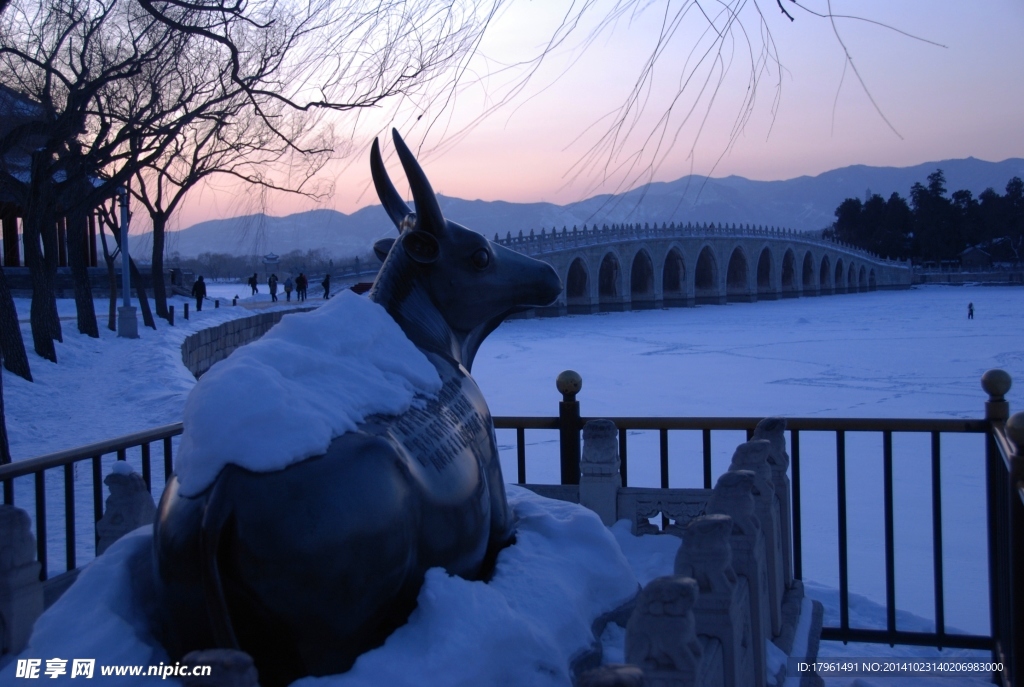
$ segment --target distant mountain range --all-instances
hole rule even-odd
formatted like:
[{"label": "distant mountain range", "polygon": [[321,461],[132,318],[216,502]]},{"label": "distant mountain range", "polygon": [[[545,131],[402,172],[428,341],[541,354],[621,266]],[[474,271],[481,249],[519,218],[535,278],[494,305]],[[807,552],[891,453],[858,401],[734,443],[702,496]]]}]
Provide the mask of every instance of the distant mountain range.
[{"label": "distant mountain range", "polygon": [[[914,182],[926,183],[927,176],[937,169],[944,170],[948,192],[967,188],[976,195],[990,187],[1003,194],[1008,180],[1015,176],[1024,177],[1024,159],[1012,158],[998,163],[971,158],[931,162],[904,168],[853,166],[782,181],[755,181],[736,176],[717,178],[689,176],[670,182],[658,182],[617,195],[601,195],[566,205],[469,200],[438,196],[444,216],[490,237],[534,230],[612,223],[719,222],[785,227],[801,231],[821,230],[834,222],[834,211],[844,199],[874,193],[887,197],[895,191],[907,199]],[[247,255],[323,249],[332,257],[343,258],[366,254],[377,238],[394,235],[393,227],[380,206],[370,206],[351,214],[322,209],[277,218],[261,214],[200,223],[168,235],[167,252],[190,257],[206,252]],[[132,238],[132,251],[150,251],[150,233]]]}]

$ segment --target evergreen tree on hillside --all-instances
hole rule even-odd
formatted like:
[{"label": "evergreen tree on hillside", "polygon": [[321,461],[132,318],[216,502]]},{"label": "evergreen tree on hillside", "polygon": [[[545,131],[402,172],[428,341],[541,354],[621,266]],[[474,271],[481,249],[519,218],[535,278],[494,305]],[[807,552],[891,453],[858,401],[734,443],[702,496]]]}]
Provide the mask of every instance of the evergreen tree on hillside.
[{"label": "evergreen tree on hillside", "polygon": [[962,251],[964,246],[959,233],[952,201],[947,196],[944,173],[940,168],[927,177],[928,185],[924,186],[919,182],[914,184],[911,190],[911,201],[914,219],[914,255],[925,261],[939,261],[952,259]]},{"label": "evergreen tree on hillside", "polygon": [[846,199],[836,210],[836,220],[829,235],[836,239],[885,257],[904,259],[910,256],[910,236],[913,225],[913,217],[909,205],[898,193],[893,193],[887,201],[878,194],[869,195],[863,204],[859,199],[853,198]]}]

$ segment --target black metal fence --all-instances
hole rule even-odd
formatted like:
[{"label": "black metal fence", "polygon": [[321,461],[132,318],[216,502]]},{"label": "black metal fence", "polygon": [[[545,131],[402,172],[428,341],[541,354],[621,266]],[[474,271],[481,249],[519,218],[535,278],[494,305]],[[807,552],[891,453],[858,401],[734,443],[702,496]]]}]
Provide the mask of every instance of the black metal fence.
[{"label": "black metal fence", "polygon": [[[822,638],[829,640],[991,650],[994,660],[1005,665],[1003,673],[992,677],[1006,687],[1020,682],[1024,654],[1024,532],[1024,413],[1010,420],[1004,395],[1011,385],[1008,374],[993,370],[982,381],[989,396],[983,419],[898,419],[786,418],[791,462],[794,577],[803,578],[803,549],[801,503],[801,438],[806,432],[831,433],[835,439],[836,490],[839,572],[839,625],[823,627]],[[985,434],[988,566],[991,633],[983,635],[946,632],[945,621],[941,473],[943,434]],[[895,545],[893,505],[893,434],[924,434],[930,438],[931,529],[935,632],[912,632],[898,629],[896,619]],[[846,460],[847,435],[855,432],[880,434],[882,447],[886,614],[886,629],[867,629],[850,627]],[[163,478],[173,472],[172,438],[183,432],[179,423],[100,443],[0,466],[5,503],[15,503],[15,479],[33,479],[36,536],[42,579],[47,579],[47,480],[53,471],[63,471],[64,542],[67,571],[76,568],[74,465],[90,462],[94,521],[99,521],[103,513],[102,461],[105,456],[125,461],[128,450],[139,449],[142,477],[153,492],[151,445],[162,444]],[[717,431],[745,431],[749,439],[760,418],[609,417],[619,429],[619,446],[623,486],[629,486],[629,432],[643,430],[659,432],[660,486],[669,486],[669,439],[675,431],[701,432],[704,489],[712,486],[712,436]],[[579,483],[580,431],[589,418],[582,416],[575,395],[579,385],[558,384],[563,396],[557,417],[494,417],[494,428],[516,432],[517,482],[526,483],[526,429],[559,431],[561,483]]]},{"label": "black metal fence", "polygon": [[[32,479],[34,486],[34,524],[38,559],[41,565],[40,578],[45,581],[51,577],[48,559],[47,504],[53,501],[53,490],[46,489],[48,480],[57,478],[54,473],[60,472],[63,483],[63,547],[65,552],[67,572],[78,567],[76,527],[76,500],[75,475],[78,464],[88,464],[94,524],[102,518],[104,501],[103,484],[103,459],[115,455],[117,460],[127,460],[129,450],[138,449],[142,478],[153,494],[153,444],[161,445],[163,480],[167,479],[173,472],[172,438],[182,433],[182,423],[176,423],[73,449],[49,454],[0,466],[0,480],[3,484],[3,503],[16,505],[15,479]],[[93,528],[93,554],[90,559],[95,556],[95,528]]]}]

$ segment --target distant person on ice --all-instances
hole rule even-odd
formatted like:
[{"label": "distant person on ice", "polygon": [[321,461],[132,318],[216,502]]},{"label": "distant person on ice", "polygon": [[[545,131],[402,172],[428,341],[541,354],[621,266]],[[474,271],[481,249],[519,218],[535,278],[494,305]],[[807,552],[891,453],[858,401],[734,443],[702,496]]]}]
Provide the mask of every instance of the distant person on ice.
[{"label": "distant person on ice", "polygon": [[323,298],[328,300],[330,291],[330,274],[327,274],[323,280],[321,284],[324,290]]},{"label": "distant person on ice", "polygon": [[194,284],[191,293],[196,299],[196,308],[197,312],[201,310],[203,299],[206,298],[207,294],[206,286],[202,275],[200,275]]},{"label": "distant person on ice", "polygon": [[970,302],[968,306],[968,319],[974,320],[974,309],[973,302]]},{"label": "distant person on ice", "polygon": [[248,283],[252,290],[252,295],[256,295],[258,292],[258,280],[257,273],[253,273],[255,274],[249,278]]},{"label": "distant person on ice", "polygon": [[292,279],[289,275],[286,279],[284,283],[284,288],[286,296],[286,301],[290,302],[290,297],[294,287],[294,284]]},{"label": "distant person on ice", "polygon": [[270,292],[272,298],[272,302],[278,302],[277,293],[278,279],[275,274],[271,274],[268,280],[268,284]]}]

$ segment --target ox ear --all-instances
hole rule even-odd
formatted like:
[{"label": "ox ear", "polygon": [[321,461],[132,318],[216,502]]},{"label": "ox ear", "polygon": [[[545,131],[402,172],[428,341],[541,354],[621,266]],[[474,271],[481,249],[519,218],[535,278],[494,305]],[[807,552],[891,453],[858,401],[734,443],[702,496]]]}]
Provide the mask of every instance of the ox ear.
[{"label": "ox ear", "polygon": [[420,229],[436,236],[442,236],[446,229],[446,222],[441,212],[437,199],[425,174],[412,153],[398,133],[396,129],[392,129],[397,152],[411,187]]},{"label": "ox ear", "polygon": [[375,242],[373,250],[377,258],[383,263],[396,240],[392,238],[385,238],[387,239],[382,239]]},{"label": "ox ear", "polygon": [[413,260],[422,264],[429,264],[435,262],[439,256],[439,244],[435,236],[425,231],[419,230],[404,232],[400,239],[407,255],[409,255]]},{"label": "ox ear", "polygon": [[385,210],[397,228],[403,219],[411,213],[410,209],[401,197],[392,183],[388,175],[382,159],[378,140],[375,138],[371,147],[370,163],[373,182],[379,198]]}]

